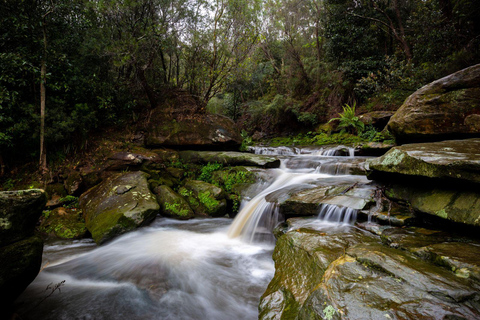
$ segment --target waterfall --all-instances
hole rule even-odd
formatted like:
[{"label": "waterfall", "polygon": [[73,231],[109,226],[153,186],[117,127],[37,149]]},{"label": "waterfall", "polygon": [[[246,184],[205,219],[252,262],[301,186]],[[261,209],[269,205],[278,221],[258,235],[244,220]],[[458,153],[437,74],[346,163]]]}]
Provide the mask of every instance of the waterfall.
[{"label": "waterfall", "polygon": [[322,204],[320,208],[318,217],[322,220],[332,222],[348,224],[355,222],[358,210],[347,207],[343,207],[335,205],[327,204]]}]

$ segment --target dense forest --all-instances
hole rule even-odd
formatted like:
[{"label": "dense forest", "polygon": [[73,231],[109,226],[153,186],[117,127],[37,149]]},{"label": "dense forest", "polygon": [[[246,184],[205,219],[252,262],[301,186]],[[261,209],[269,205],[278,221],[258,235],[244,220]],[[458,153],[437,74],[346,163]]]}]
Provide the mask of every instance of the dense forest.
[{"label": "dense forest", "polygon": [[408,95],[426,83],[480,61],[480,7],[475,0],[183,0],[165,0],[2,0],[0,8],[0,157],[2,172],[19,162],[40,161],[40,167],[86,147],[90,133],[99,129],[133,123],[153,108],[161,107],[175,94],[190,94],[202,107],[197,111],[221,113],[237,121],[247,136],[257,132],[273,135],[310,130],[336,116],[346,104],[364,111],[397,109]]}]

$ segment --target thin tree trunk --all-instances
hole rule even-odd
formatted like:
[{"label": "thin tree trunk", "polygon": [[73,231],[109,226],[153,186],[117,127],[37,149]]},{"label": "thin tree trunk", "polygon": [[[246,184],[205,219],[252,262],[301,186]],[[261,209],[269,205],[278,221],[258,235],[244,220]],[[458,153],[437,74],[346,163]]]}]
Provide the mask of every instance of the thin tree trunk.
[{"label": "thin tree trunk", "polygon": [[52,11],[48,11],[43,17],[42,21],[43,41],[44,48],[43,49],[43,55],[41,63],[41,70],[40,93],[40,142],[40,150],[39,169],[42,174],[44,174],[48,171],[46,157],[45,134],[45,120],[46,98],[46,63],[47,47],[46,24],[46,17]]}]

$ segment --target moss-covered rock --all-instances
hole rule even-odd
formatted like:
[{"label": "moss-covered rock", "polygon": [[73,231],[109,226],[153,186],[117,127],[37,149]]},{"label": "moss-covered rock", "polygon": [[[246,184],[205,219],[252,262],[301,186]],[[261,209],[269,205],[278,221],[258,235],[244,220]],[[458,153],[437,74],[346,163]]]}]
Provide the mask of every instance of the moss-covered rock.
[{"label": "moss-covered rock", "polygon": [[441,140],[473,135],[480,136],[478,128],[478,119],[475,115],[480,115],[480,64],[464,69],[424,86],[407,98],[401,107],[390,120],[387,127],[399,143],[416,142],[420,140]]},{"label": "moss-covered rock", "polygon": [[1,312],[2,316],[8,318],[13,302],[36,277],[40,269],[42,259],[43,245],[43,241],[36,236],[32,236],[23,240],[4,246],[0,247],[0,299],[2,308]]},{"label": "moss-covered rock", "polygon": [[80,211],[74,208],[65,208],[61,207],[46,213],[44,219],[39,227],[39,231],[50,236],[62,239],[80,239],[86,236],[87,231],[84,219]]},{"label": "moss-covered rock", "polygon": [[[384,246],[376,235],[355,228],[335,227],[323,225],[315,219],[288,219],[288,227],[278,239],[274,254],[276,270],[275,275],[261,299],[259,310],[261,319],[472,319],[480,317],[479,294],[480,282],[474,277],[465,277],[455,269],[451,269],[413,252],[403,250],[402,239],[398,239],[396,245]],[[447,239],[452,239],[445,236],[434,235],[429,242],[415,242],[427,250],[437,250],[438,254],[442,252],[460,265],[459,261],[463,261],[463,266],[470,265],[470,271],[475,269],[472,265],[480,265],[475,256],[455,253],[451,250],[448,254],[445,246],[461,248],[461,242],[440,244]],[[405,230],[386,226],[384,230]],[[428,234],[428,230],[422,230],[423,234]],[[477,246],[470,242],[467,246]]]},{"label": "moss-covered rock", "polygon": [[194,180],[186,181],[184,188],[180,189],[179,193],[186,198],[190,205],[197,215],[216,217],[225,216],[227,207],[226,194],[221,188],[203,181]]},{"label": "moss-covered rock", "polygon": [[238,149],[242,140],[240,135],[236,128],[235,123],[227,117],[215,114],[198,114],[192,117],[185,117],[174,119],[169,115],[165,113],[162,106],[153,110],[147,130],[146,145],[150,147],[166,146],[167,147],[183,147],[229,149]]},{"label": "moss-covered rock", "polygon": [[44,191],[40,189],[29,189],[31,190],[8,191],[0,192],[0,246],[6,245],[18,241],[22,240],[33,235],[35,226],[39,218],[46,203],[46,196]]},{"label": "moss-covered rock", "polygon": [[276,168],[280,166],[280,160],[272,156],[260,155],[242,152],[226,152],[204,151],[180,151],[179,154],[180,159],[186,162],[195,163],[219,163],[226,166],[251,166],[269,168]]},{"label": "moss-covered rock", "polygon": [[160,208],[155,197],[151,192],[148,187],[147,179],[148,175],[142,171],[115,174],[97,186],[89,190],[80,197],[79,203],[84,215],[87,228],[90,232],[94,240],[98,243],[102,243],[114,237],[149,223],[154,219]]},{"label": "moss-covered rock", "polygon": [[390,199],[408,202],[411,208],[419,212],[425,213],[456,222],[476,226],[480,226],[480,193],[473,191],[458,190],[446,187],[434,186],[428,188],[421,185],[407,185],[398,184],[390,186],[385,192]]},{"label": "moss-covered rock", "polygon": [[183,197],[176,193],[169,187],[164,185],[157,187],[154,191],[161,208],[161,214],[165,216],[177,219],[184,220],[189,219],[194,217],[194,211],[190,207],[187,201]]},{"label": "moss-covered rock", "polygon": [[370,171],[369,177],[373,179],[382,178],[384,175],[388,180],[388,174],[396,174],[421,177],[447,179],[480,183],[480,139],[468,139],[464,140],[452,140],[439,142],[429,143],[409,144],[396,147],[392,149],[383,156],[367,161],[367,165]]}]

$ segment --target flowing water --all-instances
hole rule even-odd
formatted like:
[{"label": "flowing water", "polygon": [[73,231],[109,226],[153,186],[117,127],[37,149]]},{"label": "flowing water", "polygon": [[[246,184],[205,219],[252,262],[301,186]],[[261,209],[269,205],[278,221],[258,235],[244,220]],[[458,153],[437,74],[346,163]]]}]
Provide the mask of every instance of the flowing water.
[{"label": "flowing water", "polygon": [[[16,302],[19,315],[24,319],[257,319],[259,299],[274,274],[274,266],[271,256],[274,246],[274,240],[271,231],[282,219],[275,204],[267,201],[268,196],[287,197],[290,191],[313,188],[320,183],[366,182],[366,178],[348,174],[354,169],[360,166],[363,160],[354,158],[352,149],[344,147],[331,149],[257,148],[256,153],[279,155],[282,161],[280,169],[260,170],[259,175],[265,177],[245,194],[248,201],[242,203],[241,211],[234,220],[223,218],[182,221],[159,218],[150,226],[124,235],[105,245],[98,247],[90,240],[56,242],[45,245],[43,267],[39,275]],[[348,223],[355,219],[355,210],[331,205],[323,205],[319,210],[319,217],[326,220]]]}]

